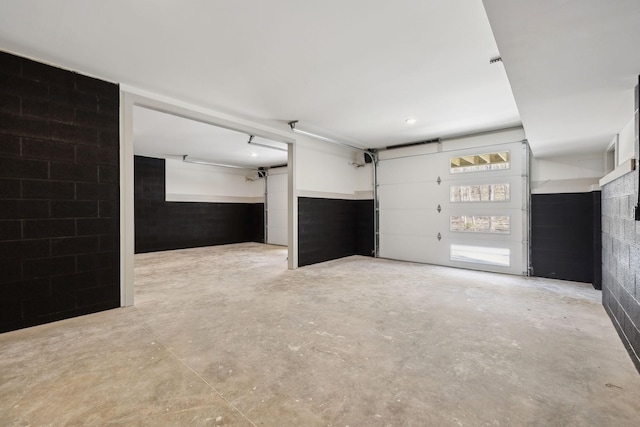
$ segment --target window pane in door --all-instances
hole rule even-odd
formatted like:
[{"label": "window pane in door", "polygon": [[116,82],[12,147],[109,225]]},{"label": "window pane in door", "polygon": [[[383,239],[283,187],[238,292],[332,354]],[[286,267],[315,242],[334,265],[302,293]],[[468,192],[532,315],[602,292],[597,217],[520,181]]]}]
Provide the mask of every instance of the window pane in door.
[{"label": "window pane in door", "polygon": [[507,182],[503,184],[492,184],[472,185],[450,186],[450,202],[456,203],[461,202],[495,202],[510,201],[510,186]]},{"label": "window pane in door", "polygon": [[509,154],[508,150],[503,152],[499,152],[482,154],[456,157],[450,158],[450,173],[462,173],[508,169],[510,168],[509,158]]},{"label": "window pane in door", "polygon": [[507,248],[483,247],[478,246],[456,245],[450,245],[450,261],[456,261],[492,265],[507,267],[510,267],[510,250]]},{"label": "window pane in door", "polygon": [[450,216],[450,231],[455,232],[487,233],[508,234],[510,233],[510,216],[478,216],[474,215],[468,216]]}]

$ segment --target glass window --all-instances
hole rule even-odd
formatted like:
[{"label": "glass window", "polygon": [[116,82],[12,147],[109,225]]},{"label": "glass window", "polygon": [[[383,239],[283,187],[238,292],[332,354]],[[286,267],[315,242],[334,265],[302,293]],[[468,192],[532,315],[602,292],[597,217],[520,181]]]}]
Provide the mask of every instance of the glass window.
[{"label": "glass window", "polygon": [[451,173],[461,173],[485,171],[508,169],[510,167],[509,158],[509,151],[499,152],[483,154],[464,156],[450,158],[450,169]]},{"label": "glass window", "polygon": [[507,267],[510,267],[510,250],[507,248],[501,248],[459,245],[452,245],[450,247],[450,261],[456,261],[492,265]]},{"label": "glass window", "polygon": [[455,203],[458,202],[489,202],[510,201],[510,184],[484,184],[482,185],[475,185],[453,186],[450,187],[450,201]]},{"label": "glass window", "polygon": [[485,233],[510,234],[510,216],[479,216],[473,215],[471,216],[450,216],[450,231],[457,232],[472,232]]}]

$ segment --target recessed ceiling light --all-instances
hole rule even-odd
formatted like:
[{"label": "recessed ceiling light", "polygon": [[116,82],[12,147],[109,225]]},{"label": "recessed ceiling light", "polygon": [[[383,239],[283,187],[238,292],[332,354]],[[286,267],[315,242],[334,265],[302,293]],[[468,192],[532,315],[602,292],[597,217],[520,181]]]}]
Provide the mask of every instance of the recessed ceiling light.
[{"label": "recessed ceiling light", "polygon": [[250,155],[252,157],[257,157],[257,153],[255,152],[251,152]]},{"label": "recessed ceiling light", "polygon": [[408,117],[405,121],[407,124],[412,125],[416,123],[417,122],[417,118],[415,117]]}]

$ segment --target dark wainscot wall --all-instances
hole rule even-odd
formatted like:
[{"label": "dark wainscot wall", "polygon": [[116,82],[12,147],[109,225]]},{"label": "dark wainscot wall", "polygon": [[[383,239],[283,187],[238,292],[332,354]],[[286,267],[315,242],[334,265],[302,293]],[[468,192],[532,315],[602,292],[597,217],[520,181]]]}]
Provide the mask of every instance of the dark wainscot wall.
[{"label": "dark wainscot wall", "polygon": [[539,194],[531,195],[531,260],[534,276],[591,283],[597,289],[601,289],[602,283],[601,260],[601,191],[583,193]]},{"label": "dark wainscot wall", "polygon": [[634,207],[637,201],[638,187],[638,174],[634,171],[604,186],[602,192],[602,231],[603,283],[602,292],[603,304],[636,366],[640,371],[640,223],[634,220]]},{"label": "dark wainscot wall", "polygon": [[0,333],[120,306],[119,234],[119,87],[115,85],[12,55],[0,51]]},{"label": "dark wainscot wall", "polygon": [[335,259],[353,255],[372,256],[373,248],[373,219],[374,205],[373,200],[354,200],[311,198],[300,197],[298,201],[298,266],[303,266]]},{"label": "dark wainscot wall", "polygon": [[264,242],[264,205],[260,203],[251,204],[241,203],[169,202],[165,201],[165,160],[136,156],[134,160],[135,192],[135,252],[139,253],[246,242]]}]

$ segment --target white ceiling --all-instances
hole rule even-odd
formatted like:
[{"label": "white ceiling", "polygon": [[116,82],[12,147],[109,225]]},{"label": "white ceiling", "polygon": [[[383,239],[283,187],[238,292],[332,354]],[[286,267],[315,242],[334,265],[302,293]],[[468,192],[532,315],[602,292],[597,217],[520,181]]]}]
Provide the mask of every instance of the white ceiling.
[{"label": "white ceiling", "polygon": [[[0,5],[0,48],[87,74],[284,129],[289,120],[300,120],[299,126],[370,148],[520,125],[520,116],[502,63],[489,65],[489,59],[499,53],[481,0],[398,0],[387,2],[325,0],[321,2],[290,0],[187,1],[1,0]],[[637,19],[638,0],[540,1],[486,0],[505,65],[523,115],[526,132],[535,153],[561,152],[567,148],[603,147],[620,128],[634,84],[619,69],[601,65],[597,58],[611,58],[610,50],[631,38],[638,42],[637,29],[629,29],[629,22]],[[572,107],[592,105],[588,113],[599,118],[603,109],[615,111],[615,120],[604,119],[587,128],[583,111]],[[613,85],[588,76],[596,69],[604,75],[613,70]],[[547,48],[538,55],[526,55],[537,46]],[[403,121],[410,116],[418,117],[413,127]],[[604,19],[594,27],[592,20],[596,14]],[[579,33],[573,44],[567,44],[566,38]],[[598,109],[594,99],[606,100]],[[198,153],[200,157],[211,158],[214,154]],[[554,57],[561,61],[545,63]]]},{"label": "white ceiling", "polygon": [[176,116],[140,107],[134,107],[134,154],[143,156],[161,158],[171,158],[183,161],[185,155],[189,161],[199,161],[212,162],[234,166],[246,166],[251,168],[279,166],[287,164],[287,150],[287,144],[256,137],[249,143],[250,138],[247,134]]},{"label": "white ceiling", "polygon": [[483,0],[485,5],[513,91],[527,136],[536,157],[541,157],[579,152],[604,152],[606,145],[633,117],[634,106],[633,89],[640,73],[640,0]]}]

